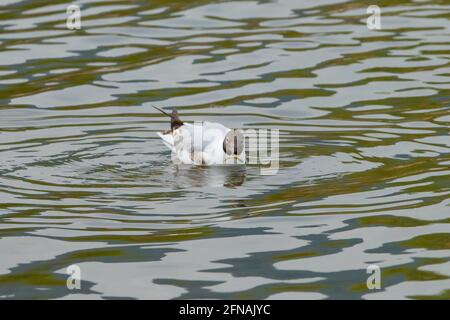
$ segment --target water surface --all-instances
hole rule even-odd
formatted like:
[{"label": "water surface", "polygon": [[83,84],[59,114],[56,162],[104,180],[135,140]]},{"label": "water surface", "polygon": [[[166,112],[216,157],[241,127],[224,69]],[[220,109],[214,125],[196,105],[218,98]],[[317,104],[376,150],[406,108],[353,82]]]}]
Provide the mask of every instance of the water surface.
[{"label": "water surface", "polygon": [[[278,0],[274,1],[29,1],[3,0],[0,14],[0,297],[35,299],[101,299],[124,298],[166,299],[187,298],[249,299],[386,299],[450,298],[450,21],[450,5],[445,1],[376,1],[382,8],[381,31],[366,28],[366,8],[372,2],[335,0],[319,1]],[[280,169],[276,175],[262,176],[257,164],[238,169],[177,167],[156,132],[168,128],[167,119],[150,106],[177,107],[184,121],[218,121],[228,126],[249,129],[265,128],[280,129]],[[81,5],[82,29],[68,30],[65,23],[68,4]],[[374,291],[366,288],[367,266],[374,264],[381,268],[382,288]],[[68,290],[66,268],[74,263],[82,269],[81,290]]]}]

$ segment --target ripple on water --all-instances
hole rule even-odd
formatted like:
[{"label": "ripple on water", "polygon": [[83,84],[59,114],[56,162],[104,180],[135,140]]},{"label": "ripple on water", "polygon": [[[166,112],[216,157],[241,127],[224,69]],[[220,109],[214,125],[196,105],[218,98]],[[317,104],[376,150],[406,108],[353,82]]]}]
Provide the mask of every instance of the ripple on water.
[{"label": "ripple on water", "polygon": [[[449,144],[448,61],[449,5],[427,1],[382,5],[382,30],[370,30],[365,26],[366,6],[358,1],[241,1],[189,3],[159,1],[143,3],[89,1],[82,4],[82,31],[65,29],[66,5],[9,0],[2,14],[0,42],[0,238],[0,298],[230,298],[309,299],[448,298],[449,286]],[[184,121],[219,121],[230,127],[280,129],[280,166],[276,175],[261,175],[261,165],[211,168],[176,166],[155,132],[168,129],[167,120],[150,106],[177,107]],[[83,269],[82,289],[76,293],[66,289],[66,267],[77,263]],[[375,292],[365,288],[368,264],[378,264],[382,271],[382,289]]]}]

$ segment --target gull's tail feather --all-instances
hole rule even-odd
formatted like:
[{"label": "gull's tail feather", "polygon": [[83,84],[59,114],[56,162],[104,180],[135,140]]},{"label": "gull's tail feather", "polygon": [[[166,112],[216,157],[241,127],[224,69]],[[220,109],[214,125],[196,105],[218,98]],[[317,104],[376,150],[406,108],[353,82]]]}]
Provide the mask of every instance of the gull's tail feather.
[{"label": "gull's tail feather", "polygon": [[183,122],[179,118],[177,110],[174,108],[172,109],[172,113],[170,114],[157,107],[153,106],[155,109],[170,117],[171,119],[171,129],[172,131],[182,126],[183,124]]},{"label": "gull's tail feather", "polygon": [[162,139],[164,143],[170,150],[174,151],[174,140],[172,135],[171,132],[157,132],[157,135]]}]

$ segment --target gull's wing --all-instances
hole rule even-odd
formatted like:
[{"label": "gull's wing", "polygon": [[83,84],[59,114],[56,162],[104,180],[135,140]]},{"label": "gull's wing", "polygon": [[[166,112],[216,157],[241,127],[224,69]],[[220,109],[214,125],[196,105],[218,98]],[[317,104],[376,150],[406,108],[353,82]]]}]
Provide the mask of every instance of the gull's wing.
[{"label": "gull's wing", "polygon": [[223,140],[230,129],[218,123],[206,122],[196,124],[190,124],[186,123],[182,126],[173,131],[174,150],[180,160],[184,163],[207,164],[223,162]]},{"label": "gull's wing", "polygon": [[204,122],[203,128],[203,146],[202,144],[203,159],[205,164],[220,164],[224,163],[225,159],[225,154],[223,150],[223,142],[227,133],[231,130],[219,123],[208,122]]},{"label": "gull's wing", "polygon": [[190,164],[194,163],[193,160],[194,147],[193,146],[193,138],[192,140],[194,129],[191,124],[186,123],[180,127],[172,131],[174,146],[174,151],[176,155],[181,162],[186,164]]}]

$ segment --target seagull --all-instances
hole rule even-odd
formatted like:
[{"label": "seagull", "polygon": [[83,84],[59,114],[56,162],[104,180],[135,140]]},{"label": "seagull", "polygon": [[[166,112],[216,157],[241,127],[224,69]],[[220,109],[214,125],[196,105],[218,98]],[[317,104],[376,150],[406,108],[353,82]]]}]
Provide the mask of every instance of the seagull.
[{"label": "seagull", "polygon": [[173,108],[170,114],[154,106],[153,107],[167,116],[171,118],[171,129],[163,132],[157,132],[158,136],[162,139],[164,143],[172,152],[172,159],[176,162],[184,164],[201,165],[205,166],[229,164],[245,164],[244,140],[244,136],[241,130],[228,128],[219,123],[209,122],[205,121],[193,124],[184,122],[180,120],[177,110]]}]

